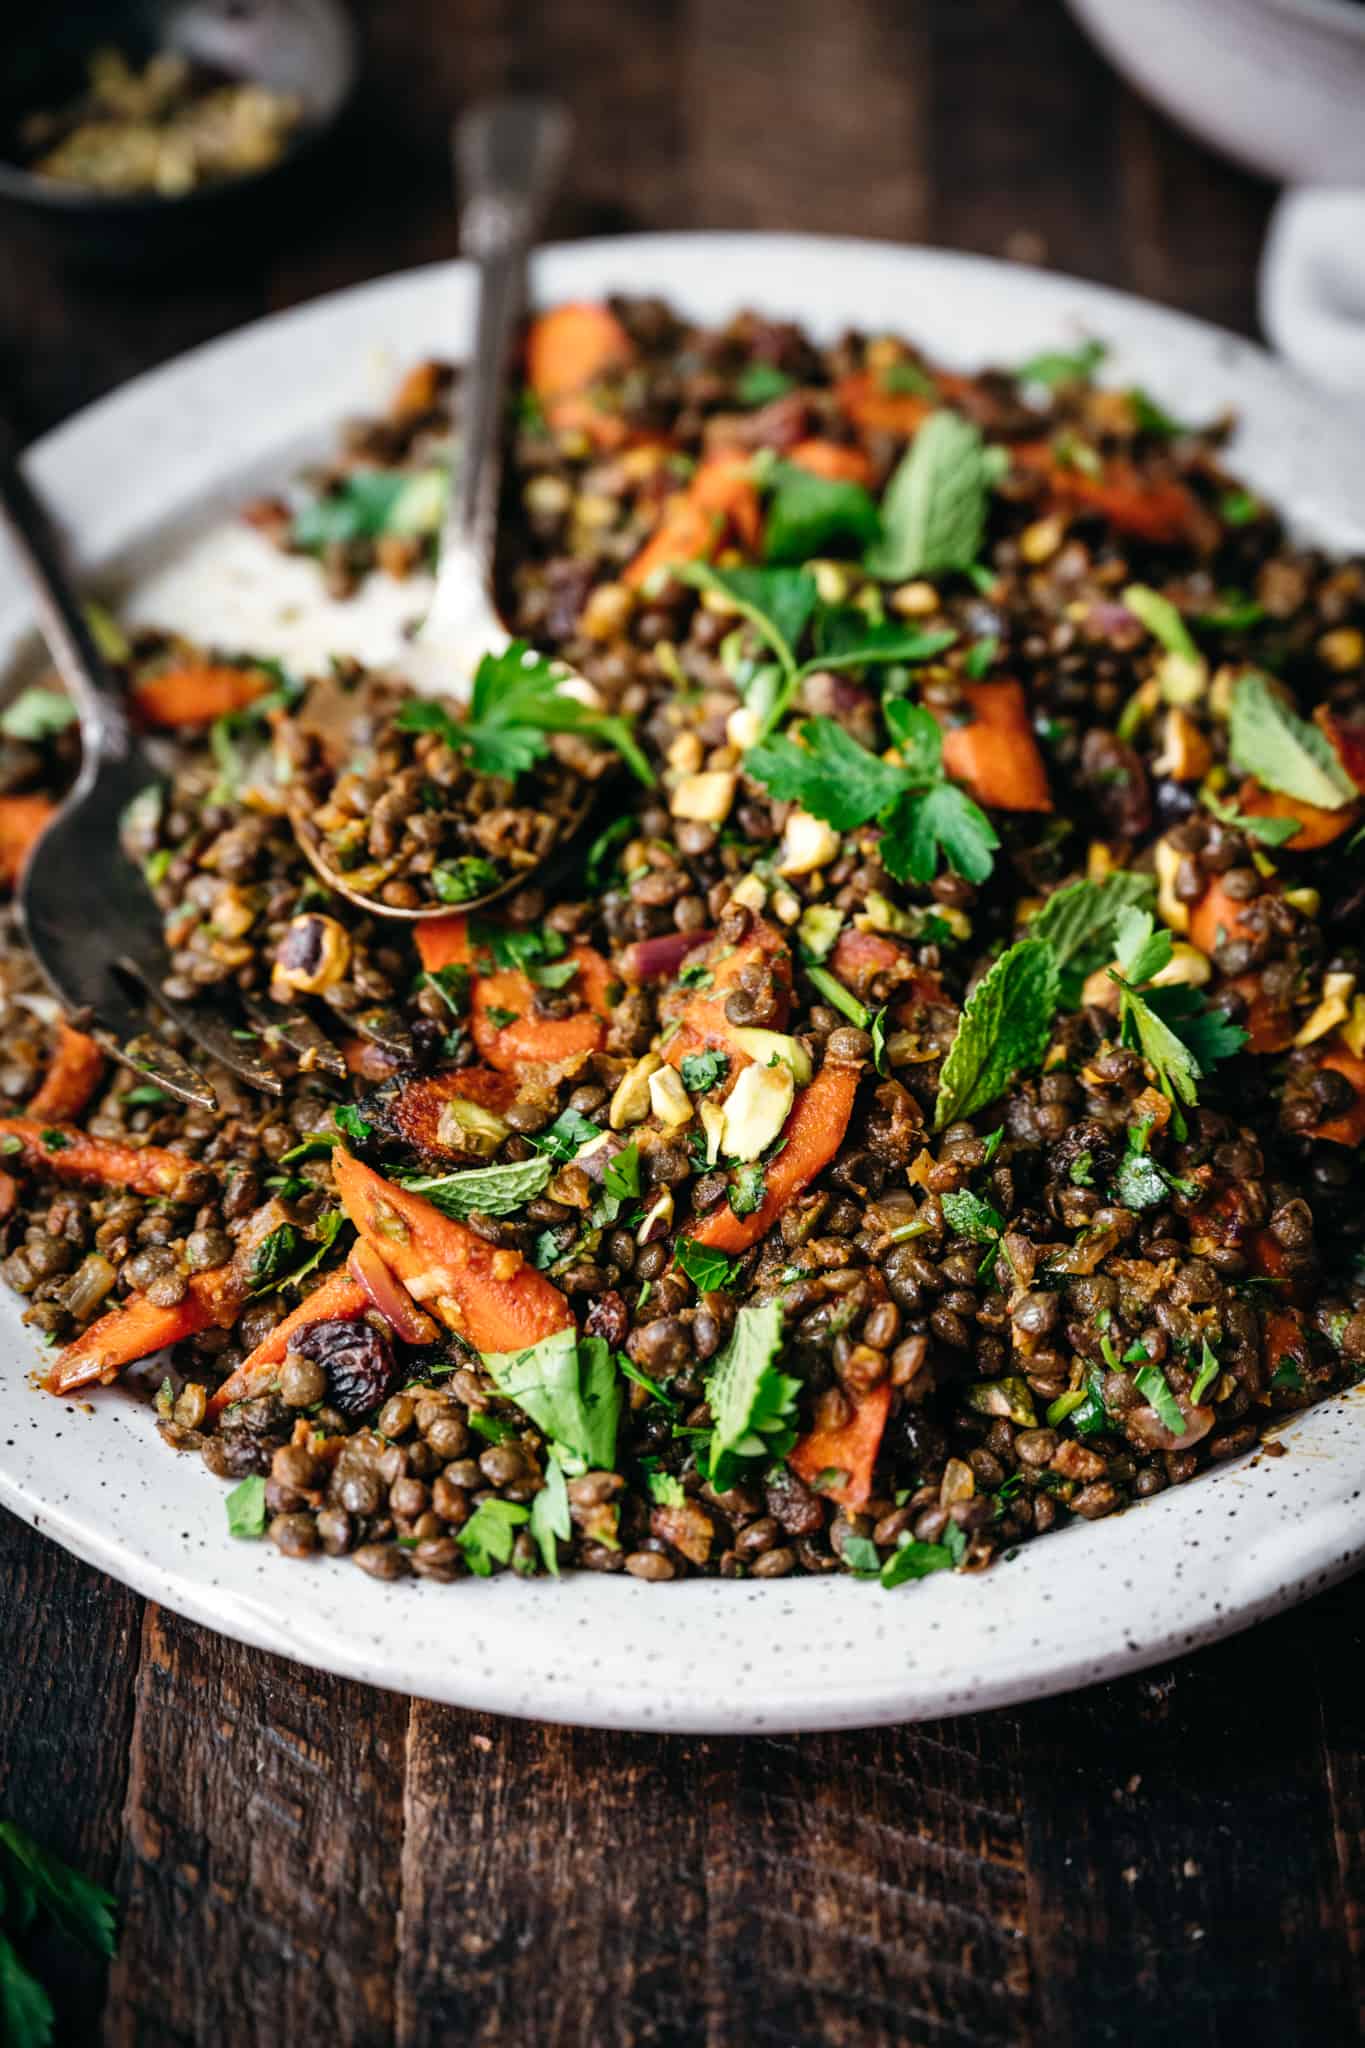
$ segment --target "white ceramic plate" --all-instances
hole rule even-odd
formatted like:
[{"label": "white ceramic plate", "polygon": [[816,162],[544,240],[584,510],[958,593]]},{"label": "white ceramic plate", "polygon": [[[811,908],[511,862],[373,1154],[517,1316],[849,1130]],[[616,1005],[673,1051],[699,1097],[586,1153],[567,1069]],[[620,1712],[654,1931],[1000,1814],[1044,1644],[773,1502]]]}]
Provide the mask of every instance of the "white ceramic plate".
[{"label": "white ceramic plate", "polygon": [[[1266,1616],[1345,1574],[1364,1552],[1365,1400],[1348,1396],[1316,1408],[1285,1434],[1285,1457],[1244,1461],[1101,1524],[1073,1526],[968,1581],[944,1576],[892,1593],[846,1580],[643,1585],[622,1577],[383,1587],[346,1563],[300,1564],[226,1536],[222,1484],[157,1441],[146,1409],[118,1390],[99,1394],[85,1412],[32,1390],[33,1343],[7,1296],[0,1305],[0,1501],[69,1549],[149,1596],[238,1639],[358,1679],[462,1705],[588,1725],[733,1733],[870,1724],[991,1706],[1084,1684],[1170,1656]],[[230,643],[384,649],[411,594],[378,584],[370,606],[324,609],[321,629],[301,616],[312,576],[241,533],[192,541],[209,518],[327,444],[339,420],[380,402],[397,365],[426,352],[459,353],[469,333],[469,279],[453,264],[384,280],[256,325],[136,382],[50,436],[33,454],[32,471],[91,572],[134,572],[136,608]],[[1299,530],[1334,547],[1365,549],[1360,487],[1365,445],[1354,428],[1249,344],[1102,289],[982,260],[842,240],[722,235],[628,238],[546,251],[536,277],[541,298],[595,296],[613,287],[661,294],[706,320],[751,304],[829,335],[845,323],[905,330],[951,365],[1013,360],[1091,333],[1112,343],[1114,375],[1147,385],[1171,411],[1196,420],[1239,408],[1238,462],[1251,482],[1293,509]],[[0,561],[0,651],[26,616],[14,577]]]}]

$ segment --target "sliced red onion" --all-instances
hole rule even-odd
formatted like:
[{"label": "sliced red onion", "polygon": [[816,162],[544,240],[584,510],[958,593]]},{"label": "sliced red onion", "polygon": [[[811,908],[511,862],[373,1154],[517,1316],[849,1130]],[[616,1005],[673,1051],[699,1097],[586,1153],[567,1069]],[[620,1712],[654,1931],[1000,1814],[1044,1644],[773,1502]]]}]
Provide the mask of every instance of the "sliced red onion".
[{"label": "sliced red onion", "polygon": [[364,1242],[356,1242],[347,1261],[348,1270],[376,1308],[403,1342],[414,1345],[430,1345],[440,1336],[435,1320],[418,1307],[375,1251]]},{"label": "sliced red onion", "polygon": [[687,933],[675,932],[636,942],[627,947],[622,958],[623,971],[630,982],[638,982],[675,978],[685,960],[692,952],[709,944],[715,936],[713,929]]}]

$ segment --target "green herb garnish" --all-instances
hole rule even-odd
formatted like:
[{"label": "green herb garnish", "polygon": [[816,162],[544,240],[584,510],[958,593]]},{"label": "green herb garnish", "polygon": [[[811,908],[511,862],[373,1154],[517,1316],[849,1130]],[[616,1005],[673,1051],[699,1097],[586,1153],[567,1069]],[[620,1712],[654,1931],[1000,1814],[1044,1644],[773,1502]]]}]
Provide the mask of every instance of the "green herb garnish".
[{"label": "green herb garnish", "polygon": [[935,1131],[972,1115],[996,1099],[1019,1074],[1038,1066],[1050,1040],[1052,1021],[1060,999],[1060,980],[1051,947],[1038,939],[1024,939],[1008,949],[979,982],[966,1003],[942,1069],[934,1125]]}]

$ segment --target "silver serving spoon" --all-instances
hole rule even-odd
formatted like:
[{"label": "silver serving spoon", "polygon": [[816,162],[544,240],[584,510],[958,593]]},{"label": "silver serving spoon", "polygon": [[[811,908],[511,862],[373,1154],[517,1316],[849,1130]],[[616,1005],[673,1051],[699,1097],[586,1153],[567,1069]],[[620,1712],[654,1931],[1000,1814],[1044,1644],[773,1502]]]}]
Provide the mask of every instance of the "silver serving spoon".
[{"label": "silver serving spoon", "polygon": [[[430,607],[404,664],[405,678],[420,694],[465,698],[483,655],[502,652],[511,638],[492,601],[492,568],[501,462],[505,377],[513,339],[527,301],[528,259],[541,217],[564,168],[572,135],[568,112],[551,101],[520,97],[478,106],[455,123],[453,142],[461,193],[460,247],[475,268],[476,314],[473,353],[461,386],[459,447],[441,533],[436,583]],[[399,909],[358,891],[334,864],[304,802],[291,807],[291,822],[300,847],[328,887],[373,915],[410,921],[451,915],[448,904]],[[297,717],[325,743],[355,715],[356,701],[325,681],[315,684]],[[585,785],[582,801],[568,805],[558,823],[556,847],[579,828],[591,805],[593,790]],[[526,884],[535,868],[511,875],[495,889],[459,908],[473,911]],[[564,682],[572,690],[576,681],[566,666]]]}]

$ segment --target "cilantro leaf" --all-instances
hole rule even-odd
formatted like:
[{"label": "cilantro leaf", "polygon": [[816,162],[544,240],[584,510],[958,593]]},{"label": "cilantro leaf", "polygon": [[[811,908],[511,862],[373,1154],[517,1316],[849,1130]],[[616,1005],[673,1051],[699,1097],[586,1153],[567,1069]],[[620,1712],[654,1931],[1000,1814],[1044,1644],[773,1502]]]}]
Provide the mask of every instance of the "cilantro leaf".
[{"label": "cilantro leaf", "polygon": [[890,816],[879,850],[887,870],[895,879],[929,883],[943,862],[970,882],[981,883],[989,877],[1000,841],[987,815],[965,790],[945,780],[924,791],[904,794]]},{"label": "cilantro leaf", "polygon": [[934,1124],[936,1131],[989,1105],[1019,1074],[1037,1066],[1046,1050],[1060,994],[1058,970],[1050,947],[1039,939],[1023,939],[1007,950],[976,986],[966,1004],[941,1072]]},{"label": "cilantro leaf", "polygon": [[1297,716],[1278,696],[1265,676],[1251,670],[1239,678],[1232,692],[1228,745],[1232,759],[1266,788],[1327,810],[1338,810],[1356,799],[1358,793],[1325,733]]},{"label": "cilantro leaf", "polygon": [[404,730],[439,730],[449,746],[468,753],[476,773],[515,778],[549,754],[549,732],[573,732],[618,752],[643,784],[653,785],[654,775],[636,742],[627,719],[597,712],[563,689],[564,667],[533,651],[525,640],[513,640],[502,653],[484,655],[476,671],[467,720],[456,719],[437,701],[413,697],[404,702],[393,722]]},{"label": "cilantro leaf", "polygon": [[13,1822],[0,1822],[0,1867],[17,1866],[17,1887],[21,1886],[33,1909],[43,1912],[67,1939],[102,1956],[112,1957],[115,1950],[115,1901],[108,1893],[35,1842],[26,1831]]},{"label": "cilantro leaf", "polygon": [[0,2038],[18,2048],[51,2048],[56,2015],[46,1990],[23,1962],[5,1934],[0,1931]]},{"label": "cilantro leaf", "polygon": [[252,1539],[262,1537],[266,1525],[265,1480],[262,1474],[250,1474],[227,1495],[225,1503],[229,1533],[234,1537]]},{"label": "cilantro leaf", "polygon": [[818,597],[815,579],[800,568],[743,568],[721,571],[703,562],[678,565],[676,579],[703,590],[711,589],[729,598],[774,652],[785,674],[790,677],[796,669],[796,650],[814,612]]},{"label": "cilantro leaf", "polygon": [[906,784],[903,771],[882,761],[850,736],[834,719],[822,717],[805,721],[800,729],[803,746],[784,736],[750,747],[744,761],[746,772],[766,785],[779,800],[793,801],[842,832],[880,816],[896,802]]},{"label": "cilantro leaf", "polygon": [[469,1519],[456,1533],[456,1540],[470,1568],[477,1576],[491,1576],[494,1562],[505,1564],[511,1559],[516,1529],[530,1520],[532,1510],[494,1495],[483,1500]]},{"label": "cilantro leaf", "polygon": [[331,490],[301,508],[292,521],[291,543],[302,551],[318,553],[332,545],[350,543],[387,534],[424,534],[438,531],[445,498],[446,476],[443,469],[411,474],[396,471],[354,469]]},{"label": "cilantro leaf", "polygon": [[742,1269],[742,1260],[728,1257],[725,1253],[702,1245],[686,1237],[679,1237],[674,1248],[674,1261],[700,1293],[725,1290],[737,1284]]},{"label": "cilantro leaf", "polygon": [[548,1154],[542,1153],[530,1159],[439,1175],[399,1175],[400,1185],[424,1197],[444,1214],[461,1221],[477,1214],[498,1217],[515,1214],[544,1191],[554,1171],[554,1162]]},{"label": "cilantro leaf", "polygon": [[988,500],[990,468],[980,430],[957,413],[940,409],[925,421],[889,482],[881,507],[882,537],[865,555],[865,566],[878,579],[897,582],[916,577],[931,577],[969,567],[978,557],[984,535]]},{"label": "cilantro leaf", "polygon": [[362,1142],[369,1138],[372,1127],[354,1104],[344,1103],[337,1106],[333,1112],[333,1121],[341,1132],[357,1142]]},{"label": "cilantro leaf", "polygon": [[639,1147],[633,1140],[614,1155],[605,1165],[603,1173],[603,1186],[607,1195],[621,1201],[639,1197],[641,1189]]},{"label": "cilantro leaf", "polygon": [[690,1093],[697,1094],[707,1093],[724,1081],[728,1074],[730,1062],[727,1053],[711,1050],[684,1056],[680,1064],[681,1080]]},{"label": "cilantro leaf", "polygon": [[1233,802],[1219,798],[1214,792],[1204,789],[1200,793],[1201,801],[1220,821],[1263,844],[1276,847],[1286,844],[1303,829],[1300,819],[1293,817],[1263,817],[1249,815],[1239,810]]},{"label": "cilantro leaf", "polygon": [[633,815],[627,814],[615,819],[594,839],[585,856],[584,878],[589,889],[596,891],[604,886],[608,876],[615,868],[620,850],[638,829]]},{"label": "cilantro leaf", "polygon": [[680,1480],[671,1474],[656,1470],[646,1472],[650,1498],[656,1505],[680,1507],[686,1500],[686,1493]]},{"label": "cilantro leaf", "polygon": [[727,1192],[728,1204],[733,1214],[740,1218],[756,1213],[762,1208],[767,1196],[766,1175],[761,1161],[755,1161],[741,1165],[735,1170]]},{"label": "cilantro leaf", "polygon": [[581,1112],[567,1107],[549,1127],[531,1141],[555,1161],[562,1163],[572,1158],[585,1145],[602,1135],[602,1129]]},{"label": "cilantro leaf", "polygon": [[567,1541],[571,1537],[572,1527],[564,1472],[557,1459],[552,1456],[546,1461],[544,1486],[531,1503],[530,1528],[548,1574],[559,1577],[558,1541]]},{"label": "cilantro leaf", "polygon": [[814,634],[819,666],[823,669],[839,669],[898,663],[925,662],[954,644],[958,635],[951,629],[928,631],[899,622],[873,622],[860,606],[821,607],[816,614]]},{"label": "cilantro leaf", "polygon": [[707,1396],[714,1422],[708,1452],[708,1468],[712,1483],[723,1488],[736,1460],[783,1457],[795,1440],[796,1401],[801,1382],[778,1371],[776,1360],[781,1347],[783,1318],[780,1301],[771,1300],[743,1305],[738,1311],[731,1340],[707,1382]]},{"label": "cilantro leaf", "polygon": [[813,557],[829,553],[839,542],[865,547],[878,541],[882,529],[876,505],[863,484],[821,477],[792,463],[779,461],[769,470],[773,488],[765,525],[764,554],[768,563],[803,563]]},{"label": "cilantro leaf", "polygon": [[905,1536],[881,1569],[881,1585],[889,1590],[909,1581],[921,1579],[941,1570],[952,1569],[961,1561],[967,1546],[966,1536],[958,1526],[950,1522],[945,1529],[943,1543],[927,1543]]},{"label": "cilantro leaf", "polygon": [[525,1351],[482,1354],[484,1365],[502,1394],[517,1405],[554,1444],[558,1445],[578,1469],[612,1469],[623,1393],[609,1347],[600,1337],[578,1340],[572,1326],[553,1333]]},{"label": "cilantro leaf", "polygon": [[969,1190],[944,1193],[940,1200],[943,1214],[951,1230],[957,1235],[987,1246],[988,1250],[978,1269],[978,1277],[986,1279],[994,1267],[1001,1248],[1005,1221],[991,1204]]},{"label": "cilantro leaf", "polygon": [[1159,1085],[1171,1100],[1191,1106],[1197,1101],[1197,1082],[1221,1059],[1231,1056],[1247,1043],[1247,1033],[1220,1012],[1209,1010],[1197,992],[1185,985],[1152,988],[1145,986],[1170,963],[1174,947],[1170,932],[1155,929],[1151,912],[1125,907],[1116,919],[1116,967],[1108,972],[1120,990],[1120,1028],[1124,1042],[1136,1046],[1155,1071]]},{"label": "cilantro leaf", "polygon": [[1130,1150],[1125,1155],[1116,1172],[1113,1183],[1113,1196],[1123,1207],[1138,1211],[1159,1205],[1167,1199],[1167,1185],[1158,1163],[1144,1152]]}]

